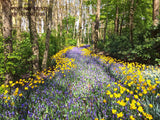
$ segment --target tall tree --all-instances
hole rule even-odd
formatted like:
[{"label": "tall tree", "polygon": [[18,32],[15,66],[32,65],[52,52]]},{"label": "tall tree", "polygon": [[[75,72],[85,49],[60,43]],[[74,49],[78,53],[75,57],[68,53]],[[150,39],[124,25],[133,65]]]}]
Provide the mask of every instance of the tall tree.
[{"label": "tall tree", "polygon": [[8,84],[9,80],[12,80],[12,75],[11,71],[6,68],[6,64],[8,60],[8,56],[13,52],[12,43],[12,22],[11,7],[11,1],[9,0],[1,0],[2,8],[2,17],[3,27],[2,31],[4,39],[4,50],[5,60],[4,65],[6,70],[5,77],[6,80],[5,83]]},{"label": "tall tree", "polygon": [[93,37],[94,35],[93,40],[94,44],[93,45],[93,51],[96,52],[98,39],[98,34],[99,26],[100,14],[101,0],[97,0],[97,8],[96,17],[94,29],[94,33]]},{"label": "tall tree", "polygon": [[131,4],[130,7],[130,11],[129,20],[131,21],[129,21],[130,35],[130,41],[133,48],[133,23],[134,17],[133,19],[134,15],[134,0],[130,0]]},{"label": "tall tree", "polygon": [[[18,17],[18,23],[17,36],[18,40],[21,40],[20,33],[21,35],[21,16],[22,10],[18,10],[18,14],[17,19]],[[18,0],[18,8],[22,8],[22,0]]]},{"label": "tall tree", "polygon": [[116,7],[116,15],[115,22],[115,26],[114,30],[115,34],[118,34],[119,22],[119,14],[118,16],[119,12],[119,9],[117,4]]},{"label": "tall tree", "polygon": [[67,35],[68,33],[68,5],[67,0],[66,1],[66,21],[67,31]]},{"label": "tall tree", "polygon": [[158,21],[159,11],[159,0],[153,0],[153,25],[156,26],[158,25],[159,19]]},{"label": "tall tree", "polygon": [[79,2],[80,6],[79,4],[79,14],[80,12],[79,19],[79,26],[78,33],[79,31],[78,37],[77,46],[79,46],[82,42],[82,8],[83,0],[79,0],[80,4]]},{"label": "tall tree", "polygon": [[30,36],[32,47],[32,51],[35,58],[33,60],[33,73],[37,73],[35,72],[39,71],[39,48],[38,39],[38,35],[36,29],[36,21],[35,8],[34,10],[35,4],[35,0],[28,0],[28,9],[29,7],[28,11],[29,27],[30,32]]},{"label": "tall tree", "polygon": [[47,65],[48,55],[49,47],[49,43],[51,31],[52,16],[53,2],[53,0],[50,0],[48,12],[48,14],[47,19],[48,17],[47,22],[47,32],[46,36],[45,49],[43,57],[42,66],[42,70],[46,69]]},{"label": "tall tree", "polygon": [[104,30],[103,42],[107,41],[106,40],[106,32],[108,23],[108,19],[106,15],[106,18]]}]

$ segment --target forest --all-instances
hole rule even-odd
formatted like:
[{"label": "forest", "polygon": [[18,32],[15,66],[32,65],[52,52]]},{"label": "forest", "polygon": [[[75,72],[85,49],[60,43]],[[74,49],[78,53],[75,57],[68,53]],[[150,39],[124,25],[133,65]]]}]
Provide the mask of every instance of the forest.
[{"label": "forest", "polygon": [[0,120],[91,120],[158,120],[160,117],[160,21],[159,9],[160,4],[159,0],[0,0]]}]

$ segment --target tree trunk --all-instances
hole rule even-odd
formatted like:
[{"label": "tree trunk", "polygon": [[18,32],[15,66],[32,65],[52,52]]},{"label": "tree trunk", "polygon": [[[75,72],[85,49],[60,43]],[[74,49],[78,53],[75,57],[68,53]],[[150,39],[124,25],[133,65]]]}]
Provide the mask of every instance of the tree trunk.
[{"label": "tree trunk", "polygon": [[117,5],[116,6],[116,15],[115,22],[115,26],[114,30],[115,34],[118,34],[119,22],[119,18],[118,13],[119,15],[119,9]]},{"label": "tree trunk", "polygon": [[90,45],[90,36],[89,38],[90,35],[89,31],[90,23],[90,19],[89,14],[90,16],[89,12],[89,8],[88,6],[87,10],[88,22],[87,20],[88,24],[88,45]]},{"label": "tree trunk", "polygon": [[97,48],[98,36],[99,25],[100,15],[100,14],[101,0],[97,0],[97,8],[96,17],[94,31],[94,33],[93,37],[94,35],[93,39],[94,37],[93,43],[94,41],[94,45],[93,52],[97,53],[96,52]]},{"label": "tree trunk", "polygon": [[[19,10],[15,12],[18,12],[18,17],[17,15],[18,21],[18,25],[17,34],[17,38],[20,42],[21,40],[21,35],[20,37],[21,33],[21,14],[22,10]],[[21,8],[22,8],[22,0],[18,0],[18,7]]]},{"label": "tree trunk", "polygon": [[68,33],[68,9],[67,0],[66,1],[66,21],[67,31],[67,35]]},{"label": "tree trunk", "polygon": [[[73,9],[73,14],[75,18],[76,18],[76,12],[75,0],[74,0],[73,5],[74,11]],[[76,31],[76,19],[75,20],[74,25],[73,38],[74,40],[76,36],[75,37]]]},{"label": "tree trunk", "polygon": [[37,73],[35,72],[39,71],[39,48],[38,39],[38,35],[36,29],[36,23],[35,19],[36,21],[35,17],[36,19],[35,11],[34,6],[35,8],[35,0],[28,0],[28,8],[29,6],[28,12],[29,16],[28,14],[29,24],[30,36],[32,47],[33,56],[35,57],[33,61],[33,73]]},{"label": "tree trunk", "polygon": [[82,6],[83,2],[82,4],[83,0],[80,0],[79,11],[80,12],[79,19],[79,28],[78,33],[79,31],[78,37],[77,46],[81,46],[79,45],[82,44]]},{"label": "tree trunk", "polygon": [[108,21],[108,18],[106,16],[106,20],[104,30],[103,42],[107,41],[106,40],[106,33]]},{"label": "tree trunk", "polygon": [[8,55],[9,55],[13,52],[12,43],[12,22],[11,7],[11,1],[9,0],[1,0],[2,8],[2,15],[3,29],[2,29],[4,40],[4,53],[5,57],[4,66],[6,70],[5,75],[5,80],[6,78],[5,84],[9,84],[7,83],[11,80],[13,80],[12,74],[10,69],[9,71],[6,67],[7,67],[6,64],[8,61]]},{"label": "tree trunk", "polygon": [[62,48],[62,33],[63,25],[62,27],[63,14],[62,4],[62,0],[59,0],[60,13],[60,45]]},{"label": "tree trunk", "polygon": [[48,17],[47,22],[47,32],[46,36],[45,49],[43,57],[42,66],[42,70],[46,69],[47,67],[48,54],[49,48],[49,43],[51,31],[52,16],[53,1],[54,0],[50,0],[48,12],[48,16],[46,17]]},{"label": "tree trunk", "polygon": [[120,28],[119,36],[120,35],[121,37],[123,23],[124,17],[124,12],[123,15],[121,19]]},{"label": "tree trunk", "polygon": [[130,18],[129,28],[130,26],[130,40],[132,47],[134,47],[133,42],[133,23],[134,17],[133,19],[134,13],[134,0],[131,0],[130,13],[129,20]]},{"label": "tree trunk", "polygon": [[153,25],[156,26],[157,26],[159,21],[158,17],[159,15],[159,0],[153,0]]}]

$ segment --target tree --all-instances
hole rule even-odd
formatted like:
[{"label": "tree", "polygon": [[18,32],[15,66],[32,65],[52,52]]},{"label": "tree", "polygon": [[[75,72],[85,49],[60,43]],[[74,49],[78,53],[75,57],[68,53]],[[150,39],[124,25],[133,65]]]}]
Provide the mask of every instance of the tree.
[{"label": "tree", "polygon": [[133,19],[134,13],[134,0],[131,0],[130,12],[129,19],[131,21],[129,21],[130,35],[130,41],[133,48],[133,23],[134,17]]},{"label": "tree", "polygon": [[32,63],[33,61],[33,73],[37,73],[35,72],[39,71],[39,47],[38,40],[38,36],[36,28],[36,21],[35,8],[34,10],[35,4],[35,0],[28,0],[28,9],[29,7],[28,11],[29,27],[30,33],[30,37],[32,46],[33,58],[34,56]]},{"label": "tree", "polygon": [[100,14],[101,0],[97,0],[97,8],[96,17],[94,29],[94,32],[93,37],[94,35],[93,40],[94,44],[93,45],[93,51],[96,52],[98,39],[98,34],[99,26]]},{"label": "tree", "polygon": [[153,25],[156,26],[158,25],[159,19],[158,21],[159,11],[159,0],[153,0]]},{"label": "tree", "polygon": [[46,36],[45,49],[43,57],[42,66],[42,70],[46,69],[47,65],[48,55],[49,47],[49,43],[51,31],[51,28],[52,24],[51,26],[52,20],[52,14],[53,4],[53,0],[50,0],[48,12],[48,14],[47,19],[48,17],[47,22],[47,32]]},{"label": "tree", "polygon": [[11,1],[9,0],[1,0],[2,8],[2,20],[3,26],[2,31],[4,39],[4,51],[5,59],[4,66],[6,71],[5,74],[5,79],[6,79],[5,83],[8,84],[9,81],[12,80],[12,74],[10,70],[6,68],[8,67],[7,66],[6,64],[8,61],[9,60],[8,57],[13,51],[12,44],[12,22],[11,7]]},{"label": "tree", "polygon": [[118,34],[119,22],[119,18],[118,13],[119,15],[119,9],[117,4],[116,7],[116,15],[115,22],[115,26],[114,30],[115,34]]},{"label": "tree", "polygon": [[79,11],[80,15],[79,16],[79,27],[78,32],[79,32],[78,36],[77,45],[78,47],[82,42],[82,8],[83,0],[80,0]]}]

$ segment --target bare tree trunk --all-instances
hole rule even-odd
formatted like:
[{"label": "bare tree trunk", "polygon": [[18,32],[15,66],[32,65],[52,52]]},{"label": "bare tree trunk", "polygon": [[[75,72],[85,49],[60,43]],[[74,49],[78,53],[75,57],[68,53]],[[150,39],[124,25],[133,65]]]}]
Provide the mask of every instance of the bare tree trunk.
[{"label": "bare tree trunk", "polygon": [[[21,40],[21,35],[20,37],[21,31],[21,14],[22,10],[20,10],[15,12],[18,12],[18,17],[17,15],[18,21],[18,25],[17,34],[17,38],[20,42]],[[21,8],[22,8],[22,0],[18,0],[18,7]]]},{"label": "bare tree trunk", "polygon": [[80,0],[79,11],[80,12],[79,19],[79,29],[78,33],[79,31],[78,37],[77,46],[79,46],[82,42],[82,35],[81,37],[82,33],[82,4],[83,0]]},{"label": "bare tree trunk", "polygon": [[108,18],[106,16],[106,20],[104,30],[103,42],[107,41],[106,40],[106,33],[108,21]]},{"label": "bare tree trunk", "polygon": [[13,52],[12,43],[12,22],[11,7],[11,1],[9,0],[1,0],[2,8],[2,16],[3,28],[2,33],[3,31],[4,43],[4,51],[5,59],[4,66],[6,70],[5,75],[5,80],[6,78],[5,84],[9,84],[7,83],[11,80],[13,80],[13,76],[12,75],[11,70],[7,69],[6,66],[7,68],[6,64],[8,61],[8,55],[9,55]]},{"label": "bare tree trunk", "polygon": [[158,17],[159,15],[159,0],[153,0],[153,25],[156,26],[157,26],[159,21]]},{"label": "bare tree trunk", "polygon": [[130,29],[130,40],[132,47],[134,47],[133,42],[133,23],[134,17],[133,19],[134,13],[134,0],[131,0],[130,13],[130,17],[129,15],[130,21],[129,25]]},{"label": "bare tree trunk", "polygon": [[115,34],[118,34],[119,23],[119,19],[118,15],[119,13],[119,9],[117,5],[116,6],[116,15],[115,22],[115,26],[114,30]]},{"label": "bare tree trunk", "polygon": [[58,35],[58,2],[59,1],[55,0],[55,8],[54,9],[55,13],[54,17],[55,15],[55,20],[56,32],[56,38]]},{"label": "bare tree trunk", "polygon": [[38,39],[38,35],[36,29],[36,20],[35,22],[36,18],[35,20],[36,15],[34,15],[35,11],[34,6],[35,8],[35,0],[28,0],[28,4],[29,10],[28,9],[29,16],[28,14],[29,23],[30,35],[32,47],[32,51],[35,58],[33,61],[33,73],[37,73],[35,72],[39,71],[39,48]]},{"label": "bare tree trunk", "polygon": [[120,35],[121,37],[123,23],[124,17],[124,12],[123,15],[121,19],[120,28],[119,36]]},{"label": "bare tree trunk", "polygon": [[68,9],[67,0],[66,1],[66,19],[67,31],[67,35],[68,33]]},{"label": "bare tree trunk", "polygon": [[[74,11],[73,9],[73,14],[76,19],[76,11],[75,0],[74,0],[73,5]],[[74,40],[76,36],[75,37],[76,32],[75,34],[76,30],[76,21],[75,19],[74,25],[73,38]]]},{"label": "bare tree trunk", "polygon": [[91,31],[89,31],[90,23],[89,10],[89,6],[87,9],[87,14],[88,18],[87,23],[88,21],[88,45],[90,45],[90,36],[89,38],[90,34],[89,32]]},{"label": "bare tree trunk", "polygon": [[93,39],[94,37],[93,43],[94,41],[93,52],[96,52],[98,39],[98,33],[99,27],[100,13],[101,0],[97,0],[97,7],[96,18],[94,30],[94,36]]},{"label": "bare tree trunk", "polygon": [[48,17],[47,22],[47,32],[45,45],[45,49],[43,57],[42,66],[42,70],[46,69],[47,67],[48,54],[49,48],[49,43],[51,31],[52,16],[53,1],[54,0],[50,0],[48,12],[48,16],[46,17]]}]

